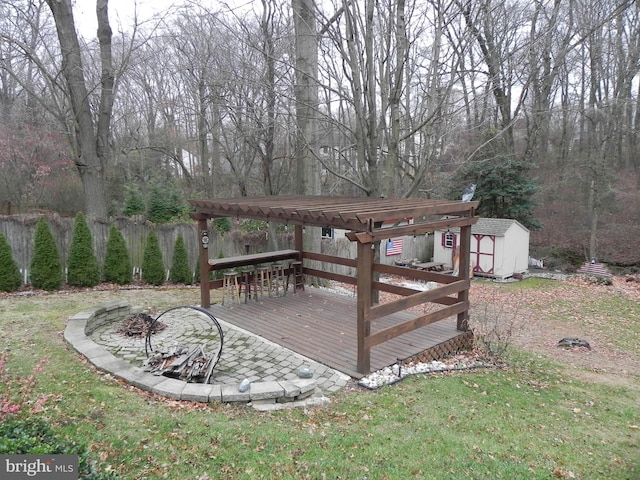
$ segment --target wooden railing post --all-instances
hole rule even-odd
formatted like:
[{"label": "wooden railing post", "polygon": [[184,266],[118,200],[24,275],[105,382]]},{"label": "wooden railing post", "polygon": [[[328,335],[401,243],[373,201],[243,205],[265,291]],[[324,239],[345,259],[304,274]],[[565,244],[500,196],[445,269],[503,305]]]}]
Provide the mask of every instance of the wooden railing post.
[{"label": "wooden railing post", "polygon": [[[458,278],[470,281],[470,257],[471,235],[471,225],[468,226],[462,226],[460,230],[460,244],[459,267]],[[457,330],[462,331],[466,331],[470,328],[468,326],[469,312],[467,308],[465,311],[461,312],[457,315]],[[467,302],[469,298],[469,286],[457,294],[459,302]]]},{"label": "wooden railing post", "polygon": [[370,335],[370,322],[368,318],[368,314],[371,309],[372,301],[372,290],[373,268],[374,252],[372,248],[372,243],[363,243],[359,241],[357,244],[358,249],[357,258],[357,372],[367,374],[370,370],[370,353],[371,349],[367,340]]},{"label": "wooden railing post", "polygon": [[198,218],[197,222],[198,228],[199,260],[200,272],[201,308],[209,308],[211,304],[210,297],[210,282],[209,253],[208,249],[209,243],[207,219],[203,216]]}]

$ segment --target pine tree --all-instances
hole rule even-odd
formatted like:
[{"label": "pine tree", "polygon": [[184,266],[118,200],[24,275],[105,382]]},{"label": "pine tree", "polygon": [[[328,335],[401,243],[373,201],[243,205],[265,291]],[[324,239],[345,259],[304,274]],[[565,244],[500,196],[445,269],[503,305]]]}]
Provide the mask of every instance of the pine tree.
[{"label": "pine tree", "polygon": [[19,269],[12,256],[11,248],[4,235],[0,233],[0,291],[9,292],[18,290],[22,284],[21,276]]},{"label": "pine tree", "polygon": [[132,280],[132,267],[129,253],[124,239],[120,231],[113,224],[110,228],[106,247],[103,278],[107,282],[112,282],[121,285],[131,284]]},{"label": "pine tree", "polygon": [[517,220],[529,229],[537,229],[542,226],[533,215],[534,204],[533,197],[538,190],[536,180],[530,177],[530,171],[534,168],[533,164],[502,156],[470,162],[462,168],[453,180],[453,185],[449,195],[450,199],[459,199],[466,185],[470,183],[476,183],[474,200],[479,200],[480,204],[477,211],[478,215],[491,218],[508,218]]},{"label": "pine tree", "polygon": [[145,245],[142,267],[142,280],[147,283],[156,286],[161,285],[164,281],[165,276],[164,269],[164,264],[161,250],[160,249],[157,234],[153,231],[149,231]]},{"label": "pine tree", "polygon": [[68,261],[67,284],[78,287],[92,287],[96,285],[100,282],[100,268],[94,251],[92,234],[88,227],[83,212],[77,212],[74,222],[74,226]]},{"label": "pine tree", "polygon": [[174,245],[173,258],[173,262],[170,274],[170,279],[172,283],[183,283],[189,286],[192,282],[192,276],[190,268],[189,269],[188,255],[182,234],[179,234]]},{"label": "pine tree", "polygon": [[125,204],[123,210],[124,215],[129,216],[145,214],[145,203],[143,194],[137,186],[132,184],[126,187],[125,200]]},{"label": "pine tree", "polygon": [[213,227],[218,233],[223,234],[230,232],[232,227],[231,220],[227,217],[222,217],[213,219]]},{"label": "pine tree", "polygon": [[175,182],[169,181],[162,182],[156,181],[150,185],[148,199],[146,214],[148,220],[155,223],[166,223],[179,217],[183,209],[183,204],[181,203],[180,196]]},{"label": "pine tree", "polygon": [[63,277],[63,270],[58,249],[51,231],[49,224],[41,217],[37,222],[34,238],[34,253],[31,262],[31,283],[34,288],[48,290],[48,291],[61,289]]}]

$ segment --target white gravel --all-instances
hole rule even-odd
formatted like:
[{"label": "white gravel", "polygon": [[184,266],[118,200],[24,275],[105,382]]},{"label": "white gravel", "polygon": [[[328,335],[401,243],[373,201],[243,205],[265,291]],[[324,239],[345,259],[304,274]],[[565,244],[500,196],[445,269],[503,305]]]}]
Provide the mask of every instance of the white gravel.
[{"label": "white gravel", "polygon": [[395,383],[412,375],[438,373],[484,368],[496,367],[495,364],[483,362],[465,355],[459,355],[443,361],[420,362],[405,364],[395,364],[372,373],[360,379],[358,383],[362,386],[369,389],[375,389]]}]

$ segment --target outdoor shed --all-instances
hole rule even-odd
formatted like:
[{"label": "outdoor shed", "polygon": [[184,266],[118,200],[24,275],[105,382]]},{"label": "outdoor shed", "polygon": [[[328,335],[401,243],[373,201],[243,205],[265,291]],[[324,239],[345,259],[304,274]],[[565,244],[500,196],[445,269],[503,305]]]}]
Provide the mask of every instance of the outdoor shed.
[{"label": "outdoor shed", "polygon": [[[521,274],[526,272],[528,268],[529,246],[529,230],[516,220],[511,219],[479,218],[476,224],[471,227],[470,263],[473,268],[474,275],[485,276],[500,279],[506,279],[517,273]],[[459,244],[459,229],[453,228],[445,230],[438,230],[434,232],[434,262],[440,262],[454,270],[454,256]]]}]

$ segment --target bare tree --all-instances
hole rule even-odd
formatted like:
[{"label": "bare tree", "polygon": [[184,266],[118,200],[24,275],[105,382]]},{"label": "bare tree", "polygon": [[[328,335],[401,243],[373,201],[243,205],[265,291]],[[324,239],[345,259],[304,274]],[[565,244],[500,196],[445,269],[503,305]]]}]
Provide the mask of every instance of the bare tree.
[{"label": "bare tree", "polygon": [[87,215],[105,218],[107,214],[105,170],[109,155],[109,138],[114,96],[114,74],[111,49],[112,35],[108,14],[108,0],[96,0],[96,13],[98,21],[98,37],[102,70],[100,103],[95,122],[89,101],[89,94],[83,71],[83,62],[73,15],[71,0],[46,0],[53,14],[61,50],[61,70],[70,104],[74,130],[68,133],[74,155],[74,160],[80,174],[85,194],[85,208]]},{"label": "bare tree", "polygon": [[[499,135],[504,138],[504,142],[509,153],[515,153],[513,129],[514,121],[517,115],[513,112],[514,104],[514,87],[522,81],[518,76],[518,65],[520,65],[524,46],[519,34],[525,20],[527,7],[515,1],[508,3],[485,0],[478,2],[455,0],[468,28],[478,47],[487,70],[487,87],[492,93],[497,113],[497,125]],[[522,96],[516,103],[516,110],[521,104]]]},{"label": "bare tree", "polygon": [[530,112],[526,112],[528,119],[528,131],[527,140],[523,157],[527,160],[543,161],[547,158],[549,143],[549,135],[556,91],[559,87],[558,82],[558,76],[566,60],[567,55],[574,46],[575,30],[571,28],[574,5],[573,0],[567,3],[560,0],[555,0],[550,6],[541,1],[534,4],[531,19],[529,46],[528,76],[524,86],[531,93]]}]

